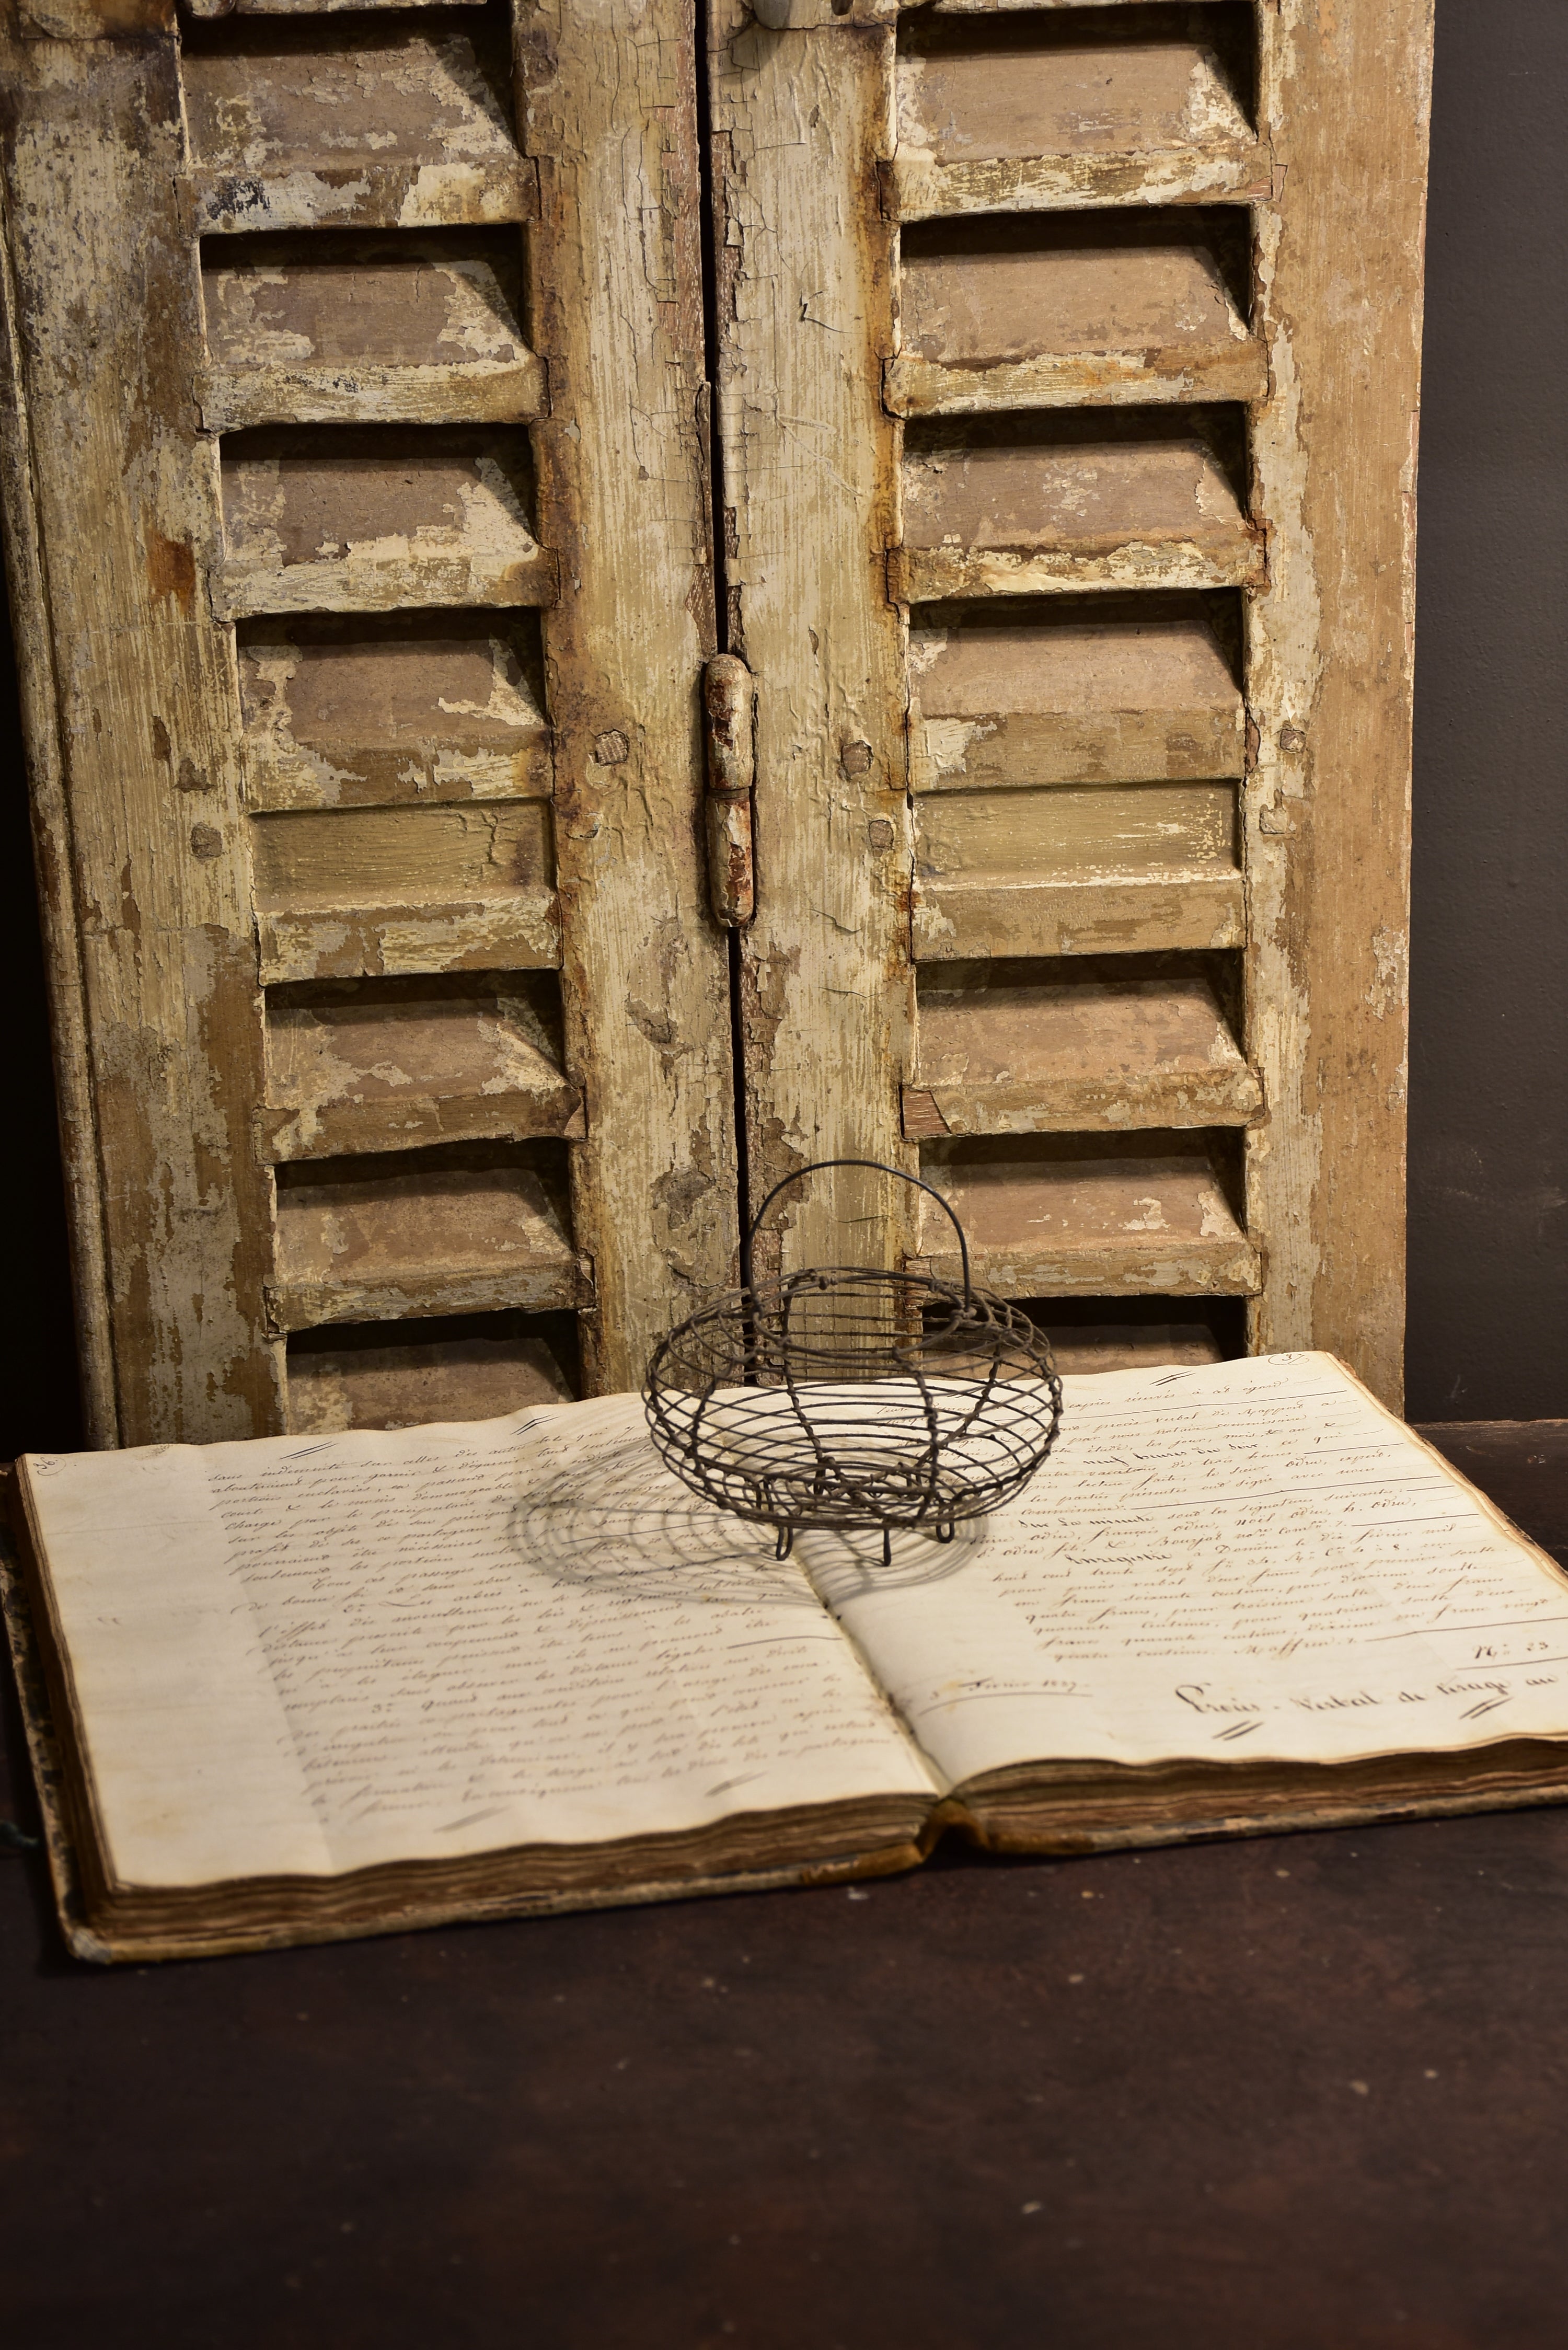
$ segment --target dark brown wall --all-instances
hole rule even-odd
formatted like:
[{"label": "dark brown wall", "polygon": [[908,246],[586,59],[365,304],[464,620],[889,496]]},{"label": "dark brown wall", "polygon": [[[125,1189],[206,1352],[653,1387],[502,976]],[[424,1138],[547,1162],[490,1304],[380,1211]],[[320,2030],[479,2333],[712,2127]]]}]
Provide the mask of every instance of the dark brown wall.
[{"label": "dark brown wall", "polygon": [[1568,1416],[1568,6],[1561,0],[1438,0],[1420,481],[1417,681],[1407,1409],[1415,1419]]},{"label": "dark brown wall", "polygon": [[0,1129],[0,1243],[3,1249],[5,1315],[0,1320],[0,1460],[23,1451],[74,1447],[81,1442],[67,1253],[45,989],[16,682],[7,616],[0,610],[0,1003],[5,1007],[0,1093],[6,1113]]},{"label": "dark brown wall", "polygon": [[[1420,498],[1411,1117],[1409,1410],[1418,1419],[1568,1415],[1568,0],[1439,0]],[[3,1098],[12,1107],[0,1152],[0,1230],[5,1234],[5,1341],[0,1350],[0,1456],[79,1441],[44,1001],[13,690],[0,680],[0,1000],[8,1009]]]}]

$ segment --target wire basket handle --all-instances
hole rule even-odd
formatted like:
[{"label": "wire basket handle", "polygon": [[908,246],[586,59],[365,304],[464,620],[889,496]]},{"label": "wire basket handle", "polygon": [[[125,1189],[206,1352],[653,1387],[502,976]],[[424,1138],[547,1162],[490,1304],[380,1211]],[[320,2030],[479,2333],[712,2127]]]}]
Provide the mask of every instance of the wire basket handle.
[{"label": "wire basket handle", "polygon": [[972,1304],[971,1277],[967,1241],[962,1226],[948,1201],[929,1184],[884,1162],[856,1159],[836,1159],[829,1161],[815,1162],[794,1171],[774,1186],[763,1201],[749,1228],[741,1248],[741,1276],[743,1294],[753,1295],[753,1252],[754,1241],[766,1212],[779,1194],[792,1183],[817,1172],[840,1168],[859,1168],[880,1172],[904,1181],[935,1199],[952,1223],[958,1241],[961,1264],[963,1296],[966,1308]]}]

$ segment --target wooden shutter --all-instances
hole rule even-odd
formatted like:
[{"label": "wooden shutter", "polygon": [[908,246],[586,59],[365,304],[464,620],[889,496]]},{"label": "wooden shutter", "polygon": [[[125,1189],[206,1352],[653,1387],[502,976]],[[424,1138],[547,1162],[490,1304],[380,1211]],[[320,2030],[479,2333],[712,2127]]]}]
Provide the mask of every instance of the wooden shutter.
[{"label": "wooden shutter", "polygon": [[177,22],[166,0],[13,0],[5,31],[5,515],[35,790],[93,1440],[219,1438],[500,1410],[531,1395],[636,1383],[659,1330],[728,1275],[734,1238],[734,1144],[724,942],[704,911],[696,680],[713,639],[704,421],[694,26],[682,0],[559,0],[352,15],[263,0]]},{"label": "wooden shutter", "polygon": [[[815,1158],[870,1157],[926,1176],[964,1215],[984,1279],[1036,1305],[1077,1362],[1233,1347],[1331,1346],[1390,1398],[1399,1389],[1412,520],[1430,0],[1105,0],[1096,7],[987,0],[714,0],[704,29],[683,0],[534,0],[355,12],[254,1],[177,23],[164,0],[11,0],[5,54],[5,516],[23,667],[94,1437],[131,1442],[498,1410],[529,1394],[637,1383],[658,1332],[732,1274],[738,1216],[731,1017],[740,1040],[748,1198]],[[755,917],[725,954],[702,875],[698,677],[721,639],[756,677]],[[783,1250],[954,1265],[939,1218],[848,1172],[785,1202]]]},{"label": "wooden shutter", "polygon": [[[1333,1347],[1392,1400],[1401,1378],[1406,923],[1413,521],[1431,0],[1212,0],[1196,6],[986,0],[711,0],[719,363],[731,641],[757,676],[757,915],[741,953],[751,1196],[811,1159],[863,1154],[925,1174],[965,1219],[981,1277],[1065,1328],[1069,1361],[1247,1346]],[[880,1247],[957,1272],[938,1211],[919,1221],[859,1175],[820,1179],[784,1222],[793,1260]]]}]

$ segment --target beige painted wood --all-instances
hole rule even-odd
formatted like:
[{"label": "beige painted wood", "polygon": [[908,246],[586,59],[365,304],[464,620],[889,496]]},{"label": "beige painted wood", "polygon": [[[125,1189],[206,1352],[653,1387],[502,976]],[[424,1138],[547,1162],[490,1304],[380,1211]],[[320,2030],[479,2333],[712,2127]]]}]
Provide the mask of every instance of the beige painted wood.
[{"label": "beige painted wood", "polygon": [[950,29],[922,9],[898,64],[898,147],[886,178],[892,209],[904,220],[945,214],[1107,203],[1200,202],[1221,196],[1263,196],[1272,192],[1272,160],[1246,113],[1234,61],[1203,36],[1213,24],[1186,9],[1147,7],[1127,24],[1126,39],[1113,47],[1085,43],[1073,16],[1037,17],[1025,26],[1003,17],[981,44],[942,37]]},{"label": "beige painted wood", "polygon": [[[1106,1136],[1086,1148],[1044,1136],[1029,1147],[1014,1139],[928,1146],[921,1171],[950,1204],[965,1227],[977,1278],[1006,1295],[1244,1295],[1258,1287],[1260,1263],[1236,1218],[1223,1184],[1200,1147],[1153,1149],[1143,1138]],[[958,1251],[942,1244],[946,1219],[933,1205],[923,1219],[924,1262],[947,1281],[961,1274]]]},{"label": "beige painted wood", "polygon": [[342,11],[389,10],[431,6],[464,6],[472,5],[472,0],[188,0],[191,15],[197,18],[260,16],[317,15]]},{"label": "beige painted wood", "polygon": [[1093,872],[1071,879],[973,879],[954,884],[919,879],[916,886],[912,923],[914,953],[919,960],[1131,953],[1176,950],[1215,951],[1241,947],[1246,938],[1244,879],[1240,872],[1173,868],[1138,876]]},{"label": "beige painted wood", "polygon": [[1085,1375],[1115,1370],[1203,1364],[1226,1360],[1225,1349],[1210,1324],[1202,1320],[1170,1320],[1146,1322],[1099,1321],[1079,1327],[1054,1320],[1048,1324],[1054,1360],[1063,1375]]},{"label": "beige painted wood", "polygon": [[1260,220],[1259,331],[1269,350],[1273,397],[1252,422],[1258,503],[1270,531],[1272,588],[1249,609],[1249,696],[1258,743],[1248,794],[1250,1053],[1262,1072],[1273,1113],[1248,1152],[1248,1215],[1271,1267],[1251,1326],[1257,1347],[1321,1346],[1341,1355],[1384,1401],[1398,1407],[1402,1379],[1411,683],[1414,638],[1415,499],[1427,159],[1432,36],[1432,0],[1362,0],[1327,13],[1302,0],[1259,12],[1264,44],[1262,108],[1284,176],[1280,203]]},{"label": "beige painted wood", "polygon": [[[1032,13],[1058,10],[1075,10],[1085,5],[1085,0],[921,0],[934,17],[971,17],[1025,11]],[[1093,0],[1096,6],[1136,6],[1141,11],[1147,0]]]},{"label": "beige painted wood", "polygon": [[536,799],[486,806],[451,803],[431,806],[356,807],[256,817],[251,827],[254,899],[264,977],[269,981],[553,963],[559,961],[559,911],[554,888],[549,811]]},{"label": "beige painted wood", "polygon": [[1241,776],[1246,765],[1245,710],[1234,674],[1201,607],[1141,604],[1105,597],[1041,618],[1012,612],[980,618],[917,610],[910,633],[910,781],[915,792],[1066,783],[1155,781],[1168,778]]},{"label": "beige painted wood", "polygon": [[522,337],[521,255],[513,237],[333,239],[317,231],[305,236],[248,241],[241,252],[210,245],[202,277],[209,364],[199,390],[203,425],[215,432],[286,421],[518,421],[542,413],[546,396],[544,368]]},{"label": "beige painted wood", "polygon": [[1181,782],[1131,785],[1057,785],[1045,790],[970,791],[926,795],[918,805],[916,849],[916,878],[954,883],[1003,882],[1054,874],[1078,876],[1106,872],[1157,874],[1161,868],[1234,868],[1235,788],[1228,783]]},{"label": "beige painted wood", "polygon": [[1131,432],[1111,439],[1100,416],[984,425],[961,432],[950,426],[907,440],[903,481],[903,545],[889,556],[889,592],[906,602],[1111,588],[1201,588],[1262,585],[1265,575],[1262,538],[1246,516],[1233,468],[1206,434],[1179,412],[1154,411]]},{"label": "beige painted wood", "polygon": [[427,806],[353,807],[257,816],[251,825],[256,907],[266,911],[377,904],[512,895],[546,884],[551,865],[549,809],[537,799],[494,804],[449,803]]},{"label": "beige painted wood", "polygon": [[918,608],[909,640],[910,743],[917,839],[912,951],[919,959],[1234,949],[1244,942],[1246,884],[1236,857],[1236,782],[1246,762],[1243,702],[1203,598],[1086,598],[1038,617],[975,618],[973,608]]},{"label": "beige painted wood", "polygon": [[1179,972],[1153,979],[1098,975],[1075,982],[1018,980],[1005,962],[938,970],[919,990],[919,1060],[915,1084],[903,1089],[905,1134],[928,1140],[955,1135],[1245,1125],[1262,1107],[1262,1089],[1240,1050],[1211,984],[1204,977]]},{"label": "beige painted wood", "polygon": [[[291,1428],[306,1433],[328,1433],[346,1429],[407,1427],[430,1421],[496,1417],[535,1404],[572,1400],[576,1383],[555,1346],[514,1315],[504,1331],[480,1336],[468,1323],[404,1324],[383,1335],[372,1325],[347,1333],[330,1326],[289,1347],[289,1412]],[[488,1325],[508,1318],[491,1316]]]},{"label": "beige painted wood", "polygon": [[530,344],[548,363],[552,413],[535,433],[540,537],[559,556],[560,598],[543,619],[550,713],[556,734],[555,841],[563,921],[566,1069],[586,1095],[587,1138],[571,1151],[575,1242],[594,1263],[597,1306],[581,1321],[588,1382],[609,1389],[639,1385],[657,1338],[732,1276],[735,1243],[736,1152],[730,1055],[727,950],[711,915],[701,846],[702,786],[699,695],[702,660],[715,649],[706,463],[694,15],[683,0],[538,0],[515,15],[524,145],[538,169],[542,213],[532,244]]},{"label": "beige painted wood", "polygon": [[548,603],[556,592],[556,565],[539,546],[528,524],[533,485],[526,435],[442,436],[435,444],[406,428],[309,437],[280,429],[227,441],[222,467],[225,556],[219,601],[225,617],[322,611],[367,612],[441,606],[524,606]]},{"label": "beige painted wood", "polygon": [[[172,34],[156,29],[128,44],[7,40],[3,57],[11,119],[5,161],[6,221],[31,446],[30,502],[6,522],[41,545],[43,609],[24,610],[21,627],[48,650],[70,827],[70,887],[84,987],[115,1398],[110,1414],[101,1361],[91,1388],[93,1440],[139,1442],[181,1431],[238,1437],[269,1424],[277,1408],[274,1362],[254,1346],[271,1217],[268,1179],[253,1151],[248,1107],[260,1091],[260,1026],[232,724],[233,652],[198,590],[218,532],[215,470],[178,365],[198,331],[196,271],[179,206],[180,104]],[[148,302],[158,303],[161,337],[148,349]]]},{"label": "beige painted wood", "polygon": [[336,906],[315,911],[256,912],[255,930],[261,979],[269,985],[330,978],[484,971],[502,966],[521,970],[557,968],[563,958],[560,910],[555,890],[541,887],[446,902],[413,895],[403,904],[367,907]]},{"label": "beige painted wood", "polygon": [[[892,351],[891,237],[877,211],[875,167],[890,151],[895,63],[891,26],[832,17],[806,31],[765,31],[736,0],[717,0],[712,16],[711,103],[719,213],[719,386],[733,650],[742,653],[757,680],[755,828],[757,915],[741,939],[741,993],[751,1202],[805,1162],[849,1156],[913,1168],[900,1128],[898,1092],[911,1046],[904,654],[900,616],[888,598],[884,557],[898,531],[898,436],[879,400],[878,365]],[[901,1186],[846,1170],[787,1193],[767,1228],[781,1234],[784,1263],[880,1262],[909,1243]]]},{"label": "beige painted wood", "polygon": [[240,748],[246,805],[253,811],[550,796],[553,789],[553,747],[526,623],[452,611],[412,622],[265,619],[251,624],[237,643],[243,731]]},{"label": "beige painted wood", "polygon": [[884,170],[885,208],[900,220],[947,218],[972,214],[1090,206],[1106,202],[1193,203],[1267,194],[1272,184],[1272,156],[1254,140],[1216,135],[1193,151],[1157,149],[1153,153],[1105,159],[1094,154],[940,161],[925,153],[900,151]]},{"label": "beige painted wood", "polygon": [[236,16],[311,16],[342,12],[398,10],[416,7],[472,6],[474,0],[185,0],[190,15],[196,19],[218,19]]},{"label": "beige painted wood", "polygon": [[422,1152],[416,1162],[394,1156],[293,1169],[279,1186],[275,1276],[267,1288],[268,1316],[277,1330],[518,1307],[536,1309],[583,1306],[591,1296],[591,1273],[571,1246],[562,1200],[532,1167],[467,1152]]},{"label": "beige painted wood", "polygon": [[22,319],[9,229],[11,192],[0,178],[0,511],[21,720],[26,746],[33,847],[55,1060],[55,1081],[85,1429],[90,1442],[109,1442],[117,1425],[103,1188],[96,1141],[96,1110],[90,1077],[86,980],[75,910],[71,833],[63,741],[57,716],[55,639],[48,626],[21,330]]},{"label": "beige painted wood", "polygon": [[[1257,83],[1189,10],[797,0],[717,0],[710,35],[722,512],[709,529],[692,16],[682,0],[526,0],[510,50],[499,8],[375,21],[307,10],[192,23],[55,0],[3,58],[15,133],[4,161],[10,421],[1,440],[96,1437],[222,1435],[550,1392],[583,1370],[591,1385],[634,1384],[659,1331],[732,1274],[736,1195],[726,962],[703,872],[698,680],[717,639],[711,547],[724,554],[726,639],[756,674],[756,920],[736,935],[751,1196],[813,1156],[865,1155],[940,1169],[980,1221],[981,1263],[1019,1295],[1251,1295],[1251,1343],[1329,1346],[1397,1399],[1412,530],[1429,0],[1267,0]],[[788,1255],[898,1253],[920,1243],[880,1184],[844,1178],[784,1210]],[[525,1176],[544,1188],[558,1239],[524,1246]]]},{"label": "beige painted wood", "polygon": [[1085,42],[1072,20],[1059,20],[1045,41],[1013,25],[1002,28],[1003,37],[975,44],[922,38],[919,22],[899,61],[898,86],[898,149],[926,154],[935,162],[1138,153],[1165,149],[1183,157],[1218,137],[1237,144],[1247,142],[1251,127],[1225,68],[1210,43],[1193,32],[1191,13],[1150,7],[1141,11],[1132,36],[1112,49]]},{"label": "beige painted wood", "polygon": [[406,1149],[417,1143],[558,1136],[579,1140],[585,1132],[581,1095],[562,1069],[558,996],[548,986],[514,971],[422,982],[335,982],[273,1003],[267,1025],[266,1097],[257,1120],[262,1155],[272,1161]]},{"label": "beige painted wood", "polygon": [[[1057,395],[1040,373],[1015,379],[1013,369],[1062,356],[1050,344],[1088,354],[1066,396],[1092,410],[1128,395],[1115,353],[1145,364],[1151,345],[1179,407],[1201,399],[1200,369],[1182,378],[1179,341],[1157,323],[1179,280],[1188,331],[1242,363],[1229,390],[1247,403],[1248,472],[1228,471],[1238,512],[1269,567],[1236,577],[1242,592],[1240,639],[1219,605],[1191,608],[1189,646],[1210,633],[1208,691],[1125,692],[1083,637],[1084,670],[1048,684],[1040,627],[1021,598],[1006,635],[975,628],[974,607],[917,605],[912,616],[911,774],[917,793],[980,791],[968,872],[921,879],[914,933],[922,957],[1203,942],[1190,900],[1177,931],[1055,920],[1054,884],[980,889],[984,800],[1095,775],[1244,779],[1240,872],[1223,881],[1212,941],[1244,948],[1244,1034],[1239,1040],[1267,1098],[1244,1137],[1249,1243],[1257,1250],[1260,1287],[1251,1313],[1251,1344],[1329,1347],[1397,1402],[1401,1316],[1405,928],[1415,422],[1431,9],[1420,0],[1386,9],[1349,0],[1330,14],[1295,0],[1254,14],[1262,57],[1252,127],[1277,167],[1251,213],[1256,251],[1239,271],[1223,207],[1201,213],[1149,206],[1133,138],[1106,150],[1109,168],[1127,167],[1116,237],[1065,191],[1044,235],[1025,222],[931,221],[906,234],[902,376],[889,375],[895,406],[930,409],[956,388],[978,417],[1017,398],[1043,404]],[[965,513],[947,475],[926,479],[907,502],[927,504],[929,555],[908,525],[889,578],[912,598],[1005,593],[1003,497],[986,497],[993,478],[1021,509],[1023,458],[1003,457],[1009,417],[960,457]],[[1040,42],[1039,22],[973,26],[984,12],[943,5],[936,51],[968,40],[982,62],[961,67],[945,119],[964,130],[960,83],[984,86],[991,57]],[[1072,47],[1086,35],[1107,60],[1108,88],[1125,64],[1106,18],[1068,18],[1052,37]],[[1002,133],[1006,107],[968,126],[990,146],[1023,146]],[[1198,278],[1215,263],[1209,327]],[[1147,338],[1142,359],[1124,323],[1141,316]]]},{"label": "beige painted wood", "polygon": [[573,9],[563,37],[531,14],[522,45],[552,208],[524,255],[517,224],[535,220],[539,164],[521,151],[506,12],[493,5],[451,22],[118,23],[80,0],[63,35],[5,50],[8,104],[22,128],[6,183],[7,348],[20,369],[5,459],[13,579],[37,685],[29,713],[36,786],[69,876],[54,951],[66,1102],[81,1100],[95,1130],[72,1130],[81,1278],[108,1267],[86,1303],[96,1439],[201,1438],[496,1409],[579,1383],[632,1384],[659,1330],[730,1274],[736,1229],[724,945],[708,916],[697,838],[696,678],[712,641],[695,212],[695,45],[690,16],[661,0]]},{"label": "beige painted wood", "polygon": [[899,353],[885,372],[888,405],[898,414],[915,416],[1114,403],[1256,400],[1268,390],[1267,359],[1242,316],[1235,265],[1217,242],[1220,224],[1208,213],[1151,220],[1111,211],[1086,222],[1082,214],[913,225],[902,239],[902,327]]},{"label": "beige painted wood", "polygon": [[385,25],[368,29],[308,20],[199,26],[185,46],[182,82],[192,151],[194,224],[202,234],[316,227],[388,229],[524,221],[536,209],[536,182],[514,139],[504,38],[489,16],[475,13],[438,30]]}]

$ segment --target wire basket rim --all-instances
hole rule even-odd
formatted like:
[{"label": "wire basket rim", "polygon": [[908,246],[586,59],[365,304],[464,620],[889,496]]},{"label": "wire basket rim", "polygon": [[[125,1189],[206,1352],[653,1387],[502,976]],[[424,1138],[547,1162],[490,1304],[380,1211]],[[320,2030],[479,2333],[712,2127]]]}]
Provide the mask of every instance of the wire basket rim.
[{"label": "wire basket rim", "polygon": [[[966,1238],[950,1206],[933,1191],[959,1232],[962,1286],[932,1271],[874,1265],[817,1264],[756,1282],[750,1254],[760,1215],[748,1231],[742,1285],[710,1300],[660,1339],[648,1367],[644,1409],[659,1457],[691,1491],[747,1522],[773,1526],[783,1558],[799,1530],[881,1530],[887,1561],[893,1530],[931,1530],[950,1541],[959,1521],[988,1514],[1023,1488],[1050,1452],[1061,1424],[1062,1389],[1047,1339],[1020,1306],[973,1282]],[[869,1389],[897,1390],[890,1413],[877,1409]],[[900,1174],[874,1161],[834,1160],[821,1166],[857,1165]]]}]

